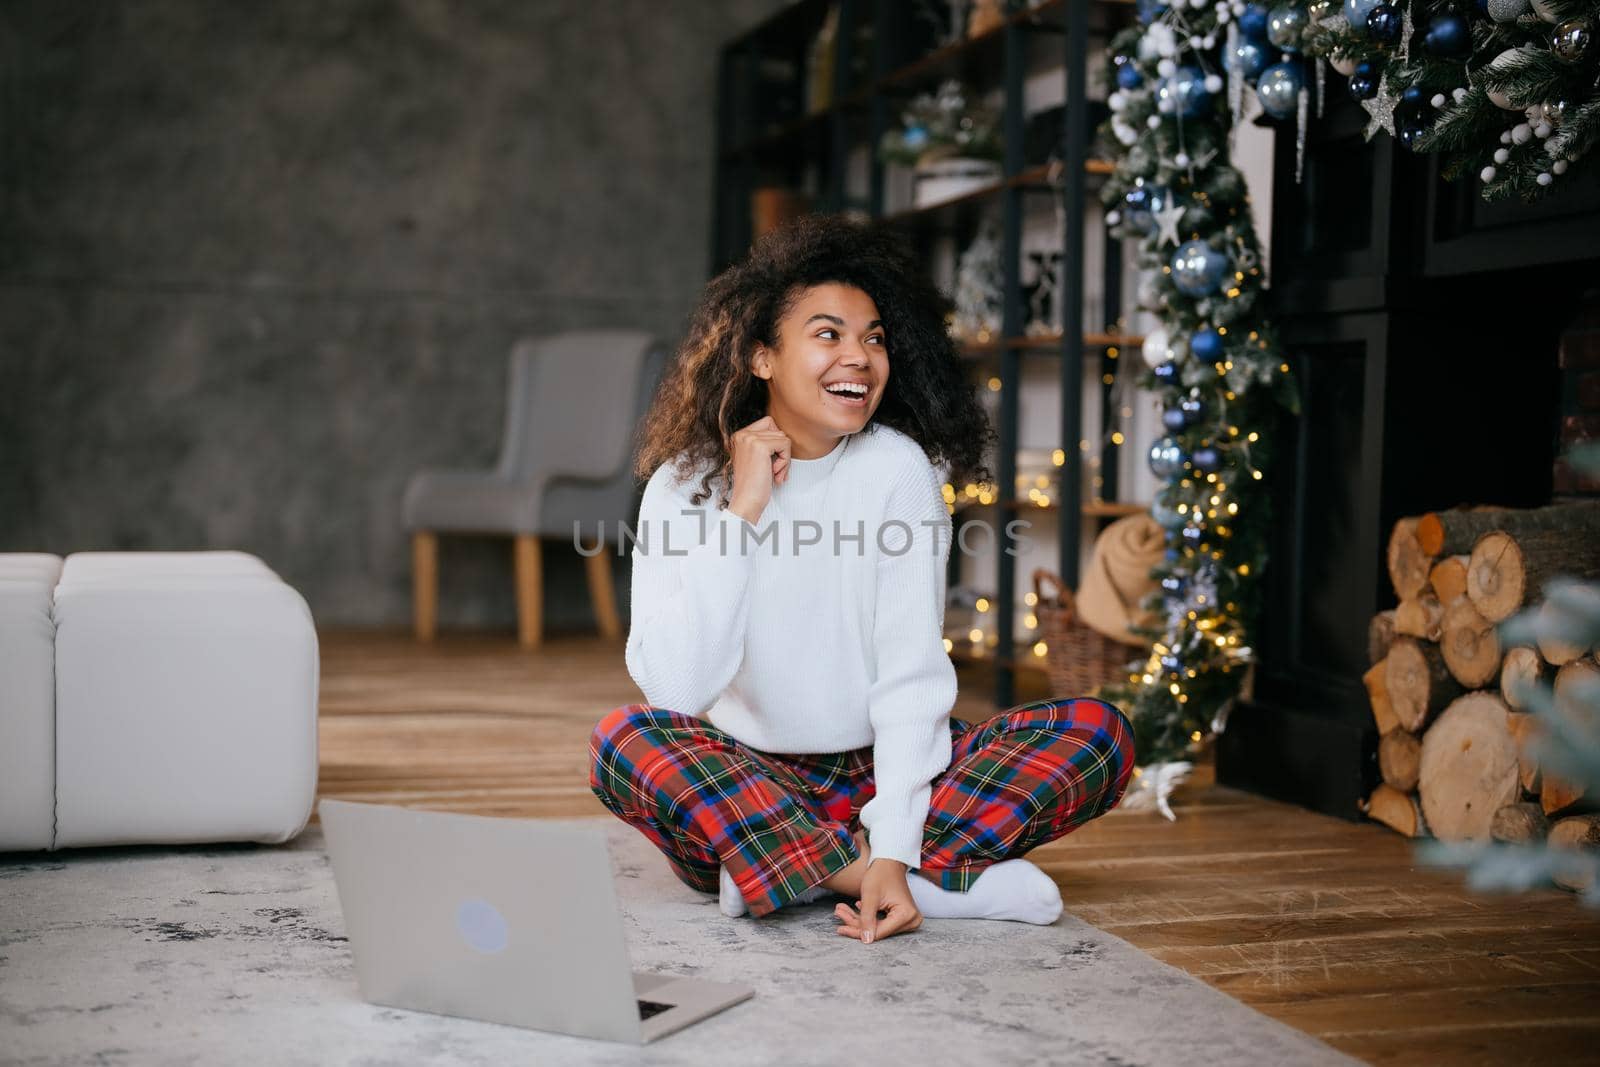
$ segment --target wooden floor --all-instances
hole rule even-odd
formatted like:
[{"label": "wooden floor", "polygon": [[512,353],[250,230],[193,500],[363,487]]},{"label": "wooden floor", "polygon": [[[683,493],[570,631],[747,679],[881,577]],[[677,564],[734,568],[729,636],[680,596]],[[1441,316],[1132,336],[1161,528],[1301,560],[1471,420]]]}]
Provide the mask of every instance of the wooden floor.
[{"label": "wooden floor", "polygon": [[[1178,793],[1178,822],[1119,810],[1029,855],[1059,882],[1069,911],[1260,1010],[1373,1064],[1600,1064],[1600,916],[1555,889],[1508,897],[1470,893],[1458,873],[1413,866],[1410,842],[1376,825],[1345,822],[1215,785],[1206,767]],[[626,674],[620,644],[590,637],[554,636],[534,654],[518,651],[512,636],[449,636],[424,650],[399,633],[324,633],[320,794],[494,815],[611,818],[588,790],[586,756],[589,730],[607,709],[643,700]],[[977,720],[993,714],[985,679],[964,670],[958,716]]]}]

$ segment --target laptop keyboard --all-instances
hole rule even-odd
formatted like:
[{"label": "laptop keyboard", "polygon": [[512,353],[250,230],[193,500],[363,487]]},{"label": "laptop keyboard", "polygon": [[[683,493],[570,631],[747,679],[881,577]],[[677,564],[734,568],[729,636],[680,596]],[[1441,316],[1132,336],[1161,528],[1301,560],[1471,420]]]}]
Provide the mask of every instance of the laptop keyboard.
[{"label": "laptop keyboard", "polygon": [[647,1020],[675,1006],[674,1005],[651,1001],[638,998],[637,1003],[640,1020]]}]

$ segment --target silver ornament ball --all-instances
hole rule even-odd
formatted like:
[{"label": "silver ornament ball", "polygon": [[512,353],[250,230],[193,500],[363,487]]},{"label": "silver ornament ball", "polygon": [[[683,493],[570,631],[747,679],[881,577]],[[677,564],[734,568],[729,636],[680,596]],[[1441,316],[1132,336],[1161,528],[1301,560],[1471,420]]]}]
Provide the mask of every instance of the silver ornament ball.
[{"label": "silver ornament ball", "polygon": [[1552,54],[1563,62],[1571,64],[1578,63],[1583,60],[1591,42],[1592,34],[1587,24],[1578,18],[1558,24],[1552,34],[1551,43]]},{"label": "silver ornament ball", "polygon": [[1529,0],[1488,0],[1486,5],[1489,16],[1496,22],[1508,22],[1516,19],[1529,10],[1530,5]]}]

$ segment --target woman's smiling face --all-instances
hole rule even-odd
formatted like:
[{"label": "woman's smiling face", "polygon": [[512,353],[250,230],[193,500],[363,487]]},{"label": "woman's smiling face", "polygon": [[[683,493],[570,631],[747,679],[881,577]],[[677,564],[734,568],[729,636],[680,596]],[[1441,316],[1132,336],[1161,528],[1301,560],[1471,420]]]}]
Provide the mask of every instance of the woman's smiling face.
[{"label": "woman's smiling face", "polygon": [[889,376],[888,341],[874,301],[861,289],[840,283],[823,283],[800,291],[777,326],[777,350],[759,345],[752,362],[754,372],[769,383],[768,413],[791,440],[794,459],[816,458],[831,451],[839,438],[863,430],[881,401]]}]

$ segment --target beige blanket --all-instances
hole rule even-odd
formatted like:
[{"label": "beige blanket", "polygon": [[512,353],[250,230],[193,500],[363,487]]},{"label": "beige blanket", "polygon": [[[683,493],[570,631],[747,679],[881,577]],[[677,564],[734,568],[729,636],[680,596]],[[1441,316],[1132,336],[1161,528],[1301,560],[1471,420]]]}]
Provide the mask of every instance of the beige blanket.
[{"label": "beige blanket", "polygon": [[1089,567],[1082,580],[1077,600],[1078,609],[1083,622],[1105,636],[1130,644],[1145,644],[1147,640],[1133,633],[1131,627],[1159,625],[1159,615],[1142,609],[1141,603],[1158,584],[1149,572],[1162,559],[1165,548],[1164,531],[1147,512],[1120,518],[1104,530],[1095,543]]}]

